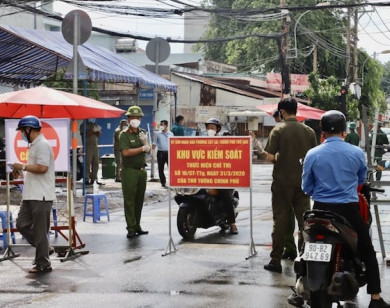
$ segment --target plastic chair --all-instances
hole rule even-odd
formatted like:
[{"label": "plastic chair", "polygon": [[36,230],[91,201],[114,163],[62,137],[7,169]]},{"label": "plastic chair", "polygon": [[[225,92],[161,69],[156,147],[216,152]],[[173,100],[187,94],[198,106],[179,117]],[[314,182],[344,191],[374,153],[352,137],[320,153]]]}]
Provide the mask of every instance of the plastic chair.
[{"label": "plastic chair", "polygon": [[[7,233],[5,232],[3,232],[3,230],[7,230],[7,212],[5,211],[0,211],[0,217],[2,222],[1,224],[2,228],[2,232],[0,235],[0,240],[4,241],[3,242],[3,247],[4,249],[8,247],[8,240]],[[12,213],[10,213],[10,228],[13,229],[14,227],[12,215]],[[13,244],[15,244],[15,236],[13,231],[11,231],[11,239]]]},{"label": "plastic chair", "polygon": [[[84,208],[84,215],[83,219],[84,223],[85,221],[86,216],[92,216],[93,218],[93,222],[95,223],[99,220],[101,216],[107,216],[108,221],[110,221],[109,214],[108,203],[107,198],[105,194],[87,194],[85,195]],[[87,211],[88,204],[88,200],[92,200],[92,211],[90,212]],[[104,201],[105,205],[105,210],[101,211],[100,205],[101,201]]]}]

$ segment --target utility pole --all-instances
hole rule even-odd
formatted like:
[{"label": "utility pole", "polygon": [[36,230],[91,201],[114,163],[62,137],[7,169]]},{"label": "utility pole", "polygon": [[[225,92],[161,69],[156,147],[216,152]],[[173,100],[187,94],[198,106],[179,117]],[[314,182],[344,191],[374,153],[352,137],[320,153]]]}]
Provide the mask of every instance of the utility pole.
[{"label": "utility pole", "polygon": [[354,11],[354,19],[353,38],[354,49],[353,56],[353,80],[356,84],[358,81],[358,19],[359,21],[358,12],[358,8],[355,8]]},{"label": "utility pole", "polygon": [[[280,49],[281,57],[281,66],[282,88],[282,99],[285,95],[289,96],[291,91],[290,72],[289,65],[286,64],[287,58],[288,37],[289,29],[289,17],[287,16],[283,16],[282,23],[282,37]],[[280,6],[283,13],[283,8],[286,5],[285,0],[280,0]]]},{"label": "utility pole", "polygon": [[347,11],[346,30],[347,41],[346,48],[346,64],[345,69],[346,75],[345,79],[347,85],[350,81],[350,69],[351,57],[350,59],[351,51],[351,27],[350,29],[351,23],[350,24],[351,16],[351,8],[348,8]]},{"label": "utility pole", "polygon": [[315,43],[313,50],[313,68],[312,70],[315,75],[317,72],[317,56],[318,58],[317,51],[317,43]]}]

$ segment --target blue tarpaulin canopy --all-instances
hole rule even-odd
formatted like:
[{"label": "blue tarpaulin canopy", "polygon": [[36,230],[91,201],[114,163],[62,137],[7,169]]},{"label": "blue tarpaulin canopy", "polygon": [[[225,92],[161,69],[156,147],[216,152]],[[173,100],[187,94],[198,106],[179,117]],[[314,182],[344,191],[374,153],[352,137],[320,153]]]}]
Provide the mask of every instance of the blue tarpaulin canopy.
[{"label": "blue tarpaulin canopy", "polygon": [[[64,40],[61,32],[52,32],[48,31],[27,29],[4,25],[0,27],[0,81],[27,85],[33,83],[46,79],[47,77],[56,73],[58,69],[68,66],[73,56],[73,46]],[[83,62],[87,69],[87,79],[92,81],[124,83],[132,83],[149,88],[161,88],[173,92],[177,92],[177,86],[173,83],[143,68],[138,66],[113,52],[107,49],[86,43],[78,47],[78,51]]]}]

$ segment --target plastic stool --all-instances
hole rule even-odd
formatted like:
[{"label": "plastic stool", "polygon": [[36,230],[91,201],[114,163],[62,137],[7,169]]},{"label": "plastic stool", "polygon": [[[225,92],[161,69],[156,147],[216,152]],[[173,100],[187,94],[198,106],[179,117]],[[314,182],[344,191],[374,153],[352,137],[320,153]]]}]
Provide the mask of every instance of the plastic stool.
[{"label": "plastic stool", "polygon": [[[8,240],[7,233],[4,233],[3,230],[8,228],[7,223],[7,212],[5,211],[0,211],[0,217],[2,221],[1,225],[2,227],[0,238],[3,242],[3,247],[4,249],[8,247]],[[14,228],[13,222],[12,213],[10,213],[10,227],[11,229]],[[11,239],[13,244],[15,244],[15,237],[14,232],[11,231]]]},{"label": "plastic stool", "polygon": [[[93,222],[95,223],[99,220],[101,216],[107,216],[108,221],[110,221],[109,215],[108,202],[105,194],[87,194],[85,195],[84,208],[84,216],[83,221],[85,221],[85,217],[88,216],[92,216],[93,218]],[[88,212],[87,210],[88,200],[92,200],[92,212]],[[101,212],[100,205],[102,199],[105,203],[105,211]]]}]

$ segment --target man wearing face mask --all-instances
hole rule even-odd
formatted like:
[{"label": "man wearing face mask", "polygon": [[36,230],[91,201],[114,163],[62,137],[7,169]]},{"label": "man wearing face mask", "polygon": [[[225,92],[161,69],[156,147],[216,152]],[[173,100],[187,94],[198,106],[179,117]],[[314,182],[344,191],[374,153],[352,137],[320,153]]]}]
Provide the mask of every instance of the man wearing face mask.
[{"label": "man wearing face mask", "polygon": [[124,129],[128,127],[128,125],[127,120],[123,119],[122,119],[119,126],[115,129],[113,139],[113,143],[115,162],[116,165],[115,170],[115,182],[121,182],[120,172],[122,163],[122,159],[120,150],[119,137],[120,132]]},{"label": "man wearing face mask", "polygon": [[155,133],[155,144],[153,144],[153,149],[157,148],[157,159],[158,165],[159,177],[161,184],[161,186],[165,188],[166,186],[166,178],[164,172],[164,168],[166,163],[168,166],[168,144],[169,138],[170,136],[174,137],[173,133],[168,130],[168,122],[167,120],[163,120],[161,121],[160,122],[160,131]]},{"label": "man wearing face mask", "polygon": [[[230,234],[238,234],[238,230],[236,225],[235,216],[236,218],[234,207],[232,200],[232,189],[218,189],[218,198],[220,198],[224,204],[227,217],[227,221],[229,228]],[[219,136],[219,132],[221,131],[221,124],[219,120],[215,118],[209,118],[205,124],[206,126],[207,135],[211,137],[215,136]]]},{"label": "man wearing face mask", "polygon": [[271,236],[272,238],[272,250],[270,254],[271,259],[269,263],[264,265],[264,269],[274,272],[281,273],[282,269],[281,261],[285,244],[286,236],[288,235],[289,221],[293,210],[299,227],[298,240],[298,250],[300,250],[302,245],[303,239],[301,233],[303,229],[303,213],[310,208],[310,197],[303,192],[301,188],[302,174],[302,162],[306,154],[309,150],[317,145],[315,133],[311,128],[306,125],[299,122],[296,117],[297,109],[297,103],[295,99],[291,98],[285,98],[278,103],[278,109],[284,122],[279,126],[274,127],[269,136],[266,146],[264,150],[260,147],[258,149],[264,159],[274,164],[272,177],[273,179],[271,187],[272,195],[273,229]]},{"label": "man wearing face mask", "polygon": [[36,248],[34,267],[28,272],[36,274],[50,272],[52,269],[49,254],[54,253],[54,249],[50,247],[47,234],[50,226],[50,214],[53,202],[56,198],[55,189],[55,175],[54,156],[52,147],[41,132],[42,125],[40,120],[34,116],[26,116],[19,121],[17,129],[21,132],[23,139],[27,141],[29,145],[29,152],[27,164],[15,163],[12,166],[15,179],[23,170],[25,173],[23,192],[23,199],[18,216],[16,224],[18,230],[31,245]]},{"label": "man wearing face mask", "polygon": [[133,238],[139,235],[148,234],[148,231],[142,230],[140,223],[147,179],[146,166],[146,153],[150,153],[151,147],[148,143],[146,130],[139,128],[143,114],[142,109],[138,106],[131,106],[125,115],[128,117],[129,127],[123,130],[119,136],[120,149],[122,156],[122,167],[121,176],[125,216],[127,227],[127,238]]},{"label": "man wearing face mask", "polygon": [[86,138],[84,138],[84,122],[80,126],[80,133],[82,137],[82,141],[86,148],[86,175],[85,179],[87,185],[91,185],[95,182],[100,185],[104,184],[97,181],[97,177],[99,165],[98,139],[102,134],[101,130],[101,126],[97,125],[94,118],[87,119],[86,128]]}]

